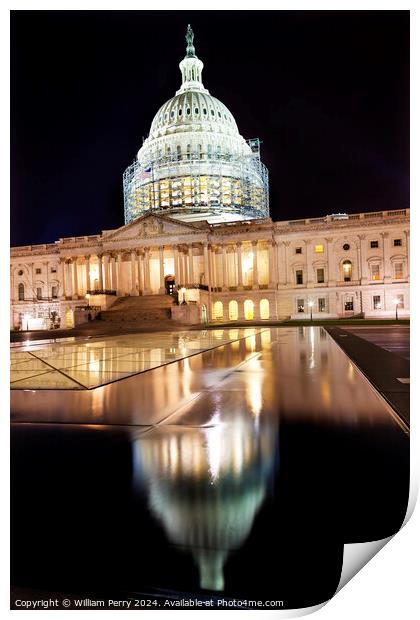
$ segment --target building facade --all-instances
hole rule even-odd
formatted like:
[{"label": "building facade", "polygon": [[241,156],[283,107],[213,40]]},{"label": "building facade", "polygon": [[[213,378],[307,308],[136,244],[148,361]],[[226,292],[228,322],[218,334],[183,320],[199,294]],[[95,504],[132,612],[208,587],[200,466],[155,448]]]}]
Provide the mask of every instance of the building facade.
[{"label": "building facade", "polygon": [[66,238],[44,245],[13,247],[11,251],[11,329],[28,329],[73,326],[111,307],[117,298],[173,294],[179,305],[173,307],[172,318],[185,323],[322,318],[353,316],[388,318],[409,316],[409,209],[346,215],[340,214],[302,220],[273,222],[268,215],[268,174],[260,158],[259,139],[247,141],[240,135],[233,117],[224,105],[209,94],[202,84],[203,63],[195,55],[191,28],[187,33],[187,54],[180,64],[183,84],[175,96],[162,106],[153,120],[149,136],[140,149],[136,160],[124,173],[125,226],[95,235]]}]

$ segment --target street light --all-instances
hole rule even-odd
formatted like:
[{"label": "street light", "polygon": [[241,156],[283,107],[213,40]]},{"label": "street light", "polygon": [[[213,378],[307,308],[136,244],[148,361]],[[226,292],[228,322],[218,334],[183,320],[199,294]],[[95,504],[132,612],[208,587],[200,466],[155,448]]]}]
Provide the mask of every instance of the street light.
[{"label": "street light", "polygon": [[28,324],[29,320],[31,317],[31,315],[29,314],[24,314],[24,317],[23,317],[26,321],[26,330],[27,332],[29,328]]},{"label": "street light", "polygon": [[313,301],[309,301],[308,304],[310,308],[310,319],[312,323],[312,311],[313,313],[312,309],[314,305],[314,302]]},{"label": "street light", "polygon": [[395,316],[397,322],[398,320],[398,306],[400,302],[401,301],[397,298],[395,298],[394,297],[393,302],[395,305]]}]

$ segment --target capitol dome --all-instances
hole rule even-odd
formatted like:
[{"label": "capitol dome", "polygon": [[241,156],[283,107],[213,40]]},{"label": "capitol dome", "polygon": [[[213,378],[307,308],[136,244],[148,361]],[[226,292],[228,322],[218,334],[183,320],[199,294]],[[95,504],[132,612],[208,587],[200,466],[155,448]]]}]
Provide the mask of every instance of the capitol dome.
[{"label": "capitol dome", "polygon": [[153,119],[149,134],[139,151],[136,160],[124,173],[125,222],[129,222],[148,212],[160,212],[183,220],[232,221],[268,217],[268,175],[265,167],[260,160],[258,139],[246,141],[240,134],[234,117],[225,105],[209,93],[202,83],[203,62],[194,54],[193,33],[189,25],[187,32],[187,53],[179,65],[182,76],[182,84],[175,96],[162,105]]}]

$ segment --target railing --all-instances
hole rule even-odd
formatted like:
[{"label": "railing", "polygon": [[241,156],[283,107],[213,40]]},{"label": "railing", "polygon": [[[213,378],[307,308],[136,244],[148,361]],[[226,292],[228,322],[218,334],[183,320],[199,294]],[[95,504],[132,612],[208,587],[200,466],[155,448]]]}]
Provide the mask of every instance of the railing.
[{"label": "railing", "polygon": [[116,291],[114,290],[98,290],[94,289],[96,290],[87,290],[87,294],[92,295],[111,295],[116,296]]}]

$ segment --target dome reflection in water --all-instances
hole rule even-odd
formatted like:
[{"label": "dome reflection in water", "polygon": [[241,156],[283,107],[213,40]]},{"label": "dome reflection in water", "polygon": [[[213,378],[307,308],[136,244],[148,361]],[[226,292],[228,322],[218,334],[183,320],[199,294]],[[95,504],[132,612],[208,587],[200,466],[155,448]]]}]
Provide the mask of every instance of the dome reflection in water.
[{"label": "dome reflection in water", "polygon": [[255,518],[263,503],[276,461],[278,430],[272,419],[263,423],[257,417],[250,415],[249,419],[239,417],[228,423],[220,423],[216,412],[209,427],[198,429],[172,426],[158,429],[133,438],[133,461],[135,485],[137,490],[146,493],[150,511],[162,526],[168,539],[171,543],[191,552],[198,567],[201,588],[221,592],[224,588],[224,564],[230,552],[239,549],[250,534]]}]

